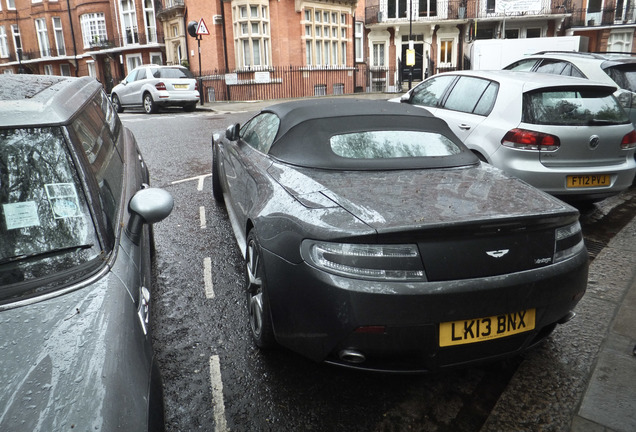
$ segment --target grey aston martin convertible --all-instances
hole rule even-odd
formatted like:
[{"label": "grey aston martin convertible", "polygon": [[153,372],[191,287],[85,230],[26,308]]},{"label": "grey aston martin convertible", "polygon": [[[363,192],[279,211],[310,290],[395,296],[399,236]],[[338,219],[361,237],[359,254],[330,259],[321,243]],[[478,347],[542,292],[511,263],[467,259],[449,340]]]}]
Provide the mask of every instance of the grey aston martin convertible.
[{"label": "grey aston martin convertible", "polygon": [[252,337],[262,349],[278,343],[313,360],[368,370],[422,372],[514,355],[539,343],[559,324],[568,321],[586,289],[588,260],[576,209],[478,160],[449,129],[445,122],[421,109],[379,101],[344,99],[318,99],[281,104],[265,109],[241,126],[235,124],[213,139],[213,196],[226,205],[236,239],[246,261],[246,290]]}]

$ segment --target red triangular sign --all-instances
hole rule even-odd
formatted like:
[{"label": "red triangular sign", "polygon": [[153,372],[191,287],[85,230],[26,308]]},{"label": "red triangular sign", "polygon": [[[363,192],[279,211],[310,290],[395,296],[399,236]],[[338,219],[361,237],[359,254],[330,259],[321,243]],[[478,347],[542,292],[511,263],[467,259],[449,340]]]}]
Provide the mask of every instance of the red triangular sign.
[{"label": "red triangular sign", "polygon": [[197,35],[208,35],[210,34],[208,29],[203,19],[201,18],[198,24],[196,32]]}]

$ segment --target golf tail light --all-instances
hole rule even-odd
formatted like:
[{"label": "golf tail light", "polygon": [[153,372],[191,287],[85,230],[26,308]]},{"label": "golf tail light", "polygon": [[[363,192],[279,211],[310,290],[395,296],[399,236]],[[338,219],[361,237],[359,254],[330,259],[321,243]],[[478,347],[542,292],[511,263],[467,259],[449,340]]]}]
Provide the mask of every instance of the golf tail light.
[{"label": "golf tail light", "polygon": [[413,245],[383,245],[361,244],[348,244],[324,242],[305,240],[303,247],[305,259],[314,266],[328,272],[350,277],[373,280],[414,281],[425,281],[426,277],[417,246]]},{"label": "golf tail light", "polygon": [[636,148],[636,130],[632,130],[632,131],[624,136],[621,142],[621,149],[629,150],[630,149]]},{"label": "golf tail light", "polygon": [[156,89],[160,91],[164,91],[166,90],[166,86],[165,83],[161,82],[160,82],[155,85]]},{"label": "golf tail light", "polygon": [[578,222],[562,227],[555,229],[555,244],[554,263],[561,262],[574,256],[585,248],[580,224]]},{"label": "golf tail light", "polygon": [[515,128],[507,132],[500,143],[507,147],[521,150],[540,151],[556,151],[560,146],[560,141],[558,137],[553,135],[527,130]]}]

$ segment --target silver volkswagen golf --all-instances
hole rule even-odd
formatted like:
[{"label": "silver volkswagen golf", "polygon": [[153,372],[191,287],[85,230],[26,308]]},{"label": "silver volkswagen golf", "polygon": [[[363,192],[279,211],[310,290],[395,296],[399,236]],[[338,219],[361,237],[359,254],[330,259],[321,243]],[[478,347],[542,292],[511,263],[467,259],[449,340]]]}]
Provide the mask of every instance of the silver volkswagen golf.
[{"label": "silver volkswagen golf", "polygon": [[621,192],[632,184],[636,170],[634,151],[636,144],[636,134],[628,116],[613,94],[616,87],[579,78],[524,72],[502,71],[460,71],[436,75],[424,81],[401,97],[401,102],[424,107],[437,117],[444,119],[465,144],[481,159],[549,193],[567,200],[598,200]]},{"label": "silver volkswagen golf", "polygon": [[168,216],[173,206],[172,198],[165,190],[148,188],[149,176],[133,135],[121,123],[101,85],[91,78],[21,75],[2,75],[0,81],[0,341],[0,431],[59,431],[63,430],[142,431],[163,429],[163,402],[159,370],[154,359],[149,322],[152,293],[151,273],[152,225]]}]

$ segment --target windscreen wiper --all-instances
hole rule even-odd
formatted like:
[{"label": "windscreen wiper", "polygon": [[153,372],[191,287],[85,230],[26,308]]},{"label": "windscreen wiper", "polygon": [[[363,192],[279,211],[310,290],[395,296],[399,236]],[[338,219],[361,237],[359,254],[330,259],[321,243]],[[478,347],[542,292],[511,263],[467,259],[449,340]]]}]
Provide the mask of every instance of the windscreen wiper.
[{"label": "windscreen wiper", "polygon": [[94,244],[83,244],[81,245],[77,245],[57,248],[46,251],[39,252],[27,254],[22,254],[13,256],[0,259],[0,265],[1,265],[17,261],[29,260],[35,258],[41,258],[56,255],[62,254],[71,251],[75,251],[81,249],[88,249],[94,246]]},{"label": "windscreen wiper", "polygon": [[613,120],[595,119],[590,119],[586,122],[588,126],[603,125],[616,125],[623,124],[626,122],[621,122]]}]

